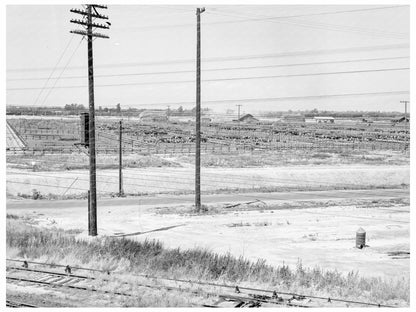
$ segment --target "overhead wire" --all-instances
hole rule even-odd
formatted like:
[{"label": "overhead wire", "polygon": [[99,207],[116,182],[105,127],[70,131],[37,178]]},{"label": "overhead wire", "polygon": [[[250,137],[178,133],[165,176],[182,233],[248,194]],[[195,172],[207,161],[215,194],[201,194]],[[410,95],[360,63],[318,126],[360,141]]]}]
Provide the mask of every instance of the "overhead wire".
[{"label": "overhead wire", "polygon": [[[338,186],[343,188],[348,187],[357,187],[357,184],[330,182],[327,183],[323,181],[299,179],[291,179],[264,177],[258,177],[230,174],[225,177],[218,177],[218,174],[203,172],[203,176],[207,177],[206,181],[210,182],[203,185],[214,187],[218,187],[218,184],[209,184],[212,182],[218,182],[224,185],[247,185],[248,181],[254,181],[262,183],[287,184],[299,185],[299,182],[308,184],[313,187],[318,186],[322,188],[322,186]],[[125,168],[123,176],[123,179],[137,180],[137,174],[134,177],[126,175],[136,172],[140,172],[140,180],[143,181],[164,182],[175,183],[183,185],[185,180],[189,177],[192,183],[193,172],[186,171],[174,170],[167,168],[160,173],[164,174],[168,171],[170,171],[169,176],[164,175],[160,176],[146,174],[147,171],[139,169]],[[17,175],[28,174],[34,176],[46,177],[60,179],[64,179],[75,180],[71,177],[61,177],[48,174],[30,173],[17,172],[9,171],[9,174],[19,174]],[[142,186],[151,188],[174,189],[180,191],[189,191],[189,189],[185,189],[160,186],[151,186],[147,184],[128,183],[124,183],[124,185],[135,186]],[[118,179],[117,175],[99,173],[97,177],[112,178]],[[76,170],[71,170],[71,174],[88,175],[87,172]],[[118,182],[105,181],[107,182],[100,181],[101,183],[108,184],[118,184]],[[372,193],[366,193],[359,190],[359,195],[372,195]],[[173,177],[171,173],[178,174],[178,177]],[[391,197],[388,193],[381,195]],[[89,180],[80,178],[79,180],[87,181]],[[258,188],[265,187],[258,184]],[[209,176],[217,177],[219,179],[215,179]],[[48,163],[53,163],[53,161],[48,161]],[[296,193],[295,191],[291,191],[292,193]],[[151,179],[154,178],[160,177],[157,179]],[[328,196],[332,198],[334,196]]]},{"label": "overhead wire", "polygon": [[[366,70],[341,71],[333,72],[308,73],[298,74],[270,75],[257,76],[245,77],[237,77],[205,79],[200,80],[203,82],[212,82],[235,81],[261,79],[287,78],[298,77],[308,77],[313,76],[332,75],[349,74],[372,73],[380,72],[399,71],[409,70],[409,67],[401,67],[397,68],[386,68]],[[195,80],[173,80],[169,81],[145,82],[134,82],[111,84],[98,84],[94,87],[106,87],[125,86],[152,85],[174,84],[191,83],[195,83]],[[63,86],[55,87],[55,85],[47,89],[61,88],[59,89],[76,88],[84,88],[88,85],[81,85]],[[24,87],[22,88],[8,88],[5,90],[12,91],[16,91],[42,89],[38,87]]]},{"label": "overhead wire", "polygon": [[[297,96],[275,97],[233,99],[204,100],[201,101],[202,104],[209,105],[233,103],[260,102],[267,102],[274,101],[272,102],[283,101],[293,101],[309,99],[315,99],[338,98],[346,97],[375,96],[379,96],[400,95],[407,94],[411,93],[407,90],[399,90],[395,91],[388,91],[372,92],[350,93],[331,94],[313,95]],[[189,105],[195,106],[195,101],[183,101],[181,102],[159,102],[138,104],[134,105],[138,107],[160,106],[167,107],[165,106],[180,105],[182,106]]]},{"label": "overhead wire", "polygon": [[68,49],[75,35],[74,33],[70,38],[68,42],[68,43],[64,49],[57,62],[52,71],[51,71],[44,84],[43,87],[38,94],[33,105],[34,106],[36,105],[43,91],[46,87],[48,83],[55,71],[58,65],[61,61],[63,57]]},{"label": "overhead wire", "polygon": [[[255,195],[250,195],[246,193],[238,193],[239,198],[240,197],[259,200],[259,198],[263,201],[267,200],[278,201],[286,201],[291,199],[284,199],[274,196],[270,196],[270,193],[261,193],[262,195],[257,194]],[[15,181],[7,180],[6,183],[25,184],[30,185],[51,187],[62,188],[68,189],[68,186],[59,186],[47,184],[33,183],[29,182]],[[379,220],[393,222],[406,223],[410,223],[406,221],[396,220],[388,219],[390,220],[370,218],[366,217],[352,216],[345,215],[345,217],[351,217],[361,219]],[[169,201],[170,200],[181,202],[193,202],[193,199],[181,198],[169,197]],[[319,194],[320,198],[336,199],[340,197],[335,196]],[[183,189],[174,189],[177,191],[183,192],[186,194],[192,194],[193,190]],[[371,197],[375,195],[371,193],[367,193],[359,192],[354,195],[367,195]],[[304,194],[306,192],[298,191],[291,191],[290,193]],[[171,190],[175,188],[167,187],[163,187],[159,186],[158,189],[167,189]],[[114,193],[116,192],[112,192],[98,191],[97,193],[103,194]],[[71,187],[72,189],[83,190],[85,191],[86,189]],[[319,213],[309,212],[307,213],[314,214],[321,214]],[[328,215],[330,214],[324,213],[320,215]],[[388,197],[392,197],[388,195],[381,195],[384,196]],[[355,193],[348,192],[350,195]],[[146,187],[152,188],[150,185]],[[202,194],[208,191],[203,191]]]},{"label": "overhead wire", "polygon": [[[379,45],[355,47],[350,47],[326,49],[309,50],[285,52],[242,55],[209,57],[200,59],[203,62],[219,62],[245,60],[258,59],[263,60],[267,58],[283,58],[301,56],[309,56],[337,54],[356,52],[382,51],[387,50],[408,49],[410,44],[385,44],[383,45]],[[168,65],[179,64],[194,63],[196,59],[177,59],[175,60],[154,61],[121,63],[113,64],[97,64],[93,67],[100,68],[124,67],[139,66]],[[49,70],[51,67],[40,67],[38,68],[21,68],[7,69],[8,72],[21,72]],[[85,67],[79,66],[72,66],[67,69],[82,69]]]},{"label": "overhead wire", "polygon": [[[302,66],[317,65],[338,64],[359,62],[393,60],[407,59],[410,57],[389,57],[385,58],[381,58],[359,59],[354,60],[334,61],[316,62],[302,63],[284,64],[268,65],[248,66],[232,67],[218,68],[202,69],[202,72],[230,71],[236,70],[257,69],[273,68],[290,67]],[[153,72],[131,73],[107,74],[103,74],[95,75],[96,78],[101,77],[121,77],[157,75],[179,74],[194,73],[196,70],[179,70],[175,71],[159,71]],[[38,77],[40,78],[30,77],[26,77],[22,78],[16,78],[6,79],[9,81],[18,81],[25,80],[25,81],[50,79],[51,78]],[[76,75],[74,76],[66,76],[60,78],[62,79],[70,79],[87,78],[83,75]]]},{"label": "overhead wire", "polygon": [[49,91],[45,97],[42,102],[42,106],[44,105],[52,91],[56,88],[56,85],[62,75],[65,71],[67,67],[71,61],[78,49],[82,42],[84,38],[82,37],[78,44],[73,52],[62,70],[59,75],[55,80],[52,87],[48,87]]},{"label": "overhead wire", "polygon": [[216,9],[207,11],[208,14],[215,14],[226,16],[237,17],[246,19],[238,22],[253,22],[264,21],[273,23],[284,24],[288,24],[296,26],[311,28],[320,29],[331,31],[351,32],[354,33],[368,35],[373,36],[371,37],[378,36],[383,38],[396,39],[406,39],[406,34],[396,33],[390,33],[383,31],[371,30],[363,28],[341,25],[330,24],[326,23],[301,20],[297,19],[277,17],[260,15],[248,14],[244,14],[237,12],[223,11]]},{"label": "overhead wire", "polygon": [[[295,18],[327,15],[331,15],[345,13],[350,13],[366,11],[380,10],[398,8],[404,8],[407,6],[400,5],[394,6],[372,8],[351,10],[346,10],[326,12],[312,13],[292,15],[274,16],[250,15],[256,17],[242,20],[219,21],[215,22],[204,22],[204,26],[213,26],[246,22],[258,22],[265,21],[274,22],[277,20],[283,20],[283,22],[289,20],[289,24],[297,24],[291,19]],[[322,23],[315,23],[311,26],[315,25],[320,26],[344,28],[346,32],[350,29],[357,31],[374,31],[370,35],[378,34],[390,38],[396,36],[402,36],[406,34],[400,33],[373,30],[369,30],[361,27],[357,27],[341,25],[330,25],[332,24],[321,25]],[[169,24],[153,25],[134,27],[130,27],[129,30],[138,30],[142,31],[149,30],[157,30],[162,28],[166,28],[170,29],[174,27],[194,27],[194,24],[190,23],[185,23],[183,24]],[[231,15],[226,13],[236,14],[237,13],[227,11],[218,13],[218,9],[214,7],[208,7],[206,13],[211,14],[215,14],[227,16],[236,17],[235,15]],[[115,31],[123,31],[126,29],[115,29]]]},{"label": "overhead wire", "polygon": [[[262,192],[255,188],[245,188],[253,192],[257,192],[260,194],[251,195],[246,192],[240,192],[237,194],[241,197],[254,198],[252,199],[272,200],[285,201],[291,199],[283,199],[272,194],[280,192],[279,191],[271,192],[270,191]],[[146,189],[168,190],[171,192],[182,192],[186,193],[193,192],[192,188],[190,189],[171,187],[160,185],[155,185],[132,183],[123,183],[123,185],[144,187]],[[355,195],[356,197],[365,196],[373,197],[375,194],[368,190],[359,190],[348,190],[340,191],[350,195]],[[54,186],[49,184],[41,184],[34,182],[34,183],[26,181],[15,181],[7,180],[7,182],[43,186]],[[34,174],[30,174],[34,176],[62,179],[74,180],[73,178],[65,177],[60,177],[48,175]],[[321,193],[314,195],[319,195],[319,199],[325,198],[336,199],[343,195],[325,195]],[[312,190],[299,191],[290,190],[289,193],[292,194],[304,195],[310,192]],[[156,179],[142,178],[141,181],[150,181],[163,182],[163,179]],[[393,196],[385,192],[381,194],[376,195],[378,196],[389,198]],[[106,181],[108,182],[96,181],[105,184],[111,184],[118,185],[118,182],[114,182]],[[87,190],[84,189],[73,187],[71,183],[70,189],[79,190]],[[311,192],[326,192],[332,190],[325,190],[319,191],[313,190]],[[68,188],[68,186],[63,186],[57,185],[56,188]],[[114,176],[104,175],[100,175],[97,177],[103,176],[108,178]],[[211,190],[207,189],[201,193],[210,192],[215,189]],[[88,179],[77,178],[78,180],[89,181]],[[217,187],[217,185],[211,185],[204,183],[207,186]],[[216,188],[217,191],[222,188]],[[234,188],[238,190],[242,188]],[[101,191],[101,193],[105,193],[105,191]],[[87,172],[82,174],[87,175]],[[23,174],[22,172],[17,174]],[[261,186],[257,187],[261,189]]]}]

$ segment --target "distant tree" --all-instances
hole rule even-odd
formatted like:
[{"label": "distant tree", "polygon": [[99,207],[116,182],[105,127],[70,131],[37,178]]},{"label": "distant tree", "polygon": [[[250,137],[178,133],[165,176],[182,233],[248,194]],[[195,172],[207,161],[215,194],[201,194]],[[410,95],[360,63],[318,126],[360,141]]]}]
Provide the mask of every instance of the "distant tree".
[{"label": "distant tree", "polygon": [[119,113],[121,112],[121,106],[119,102],[116,106],[116,112]]},{"label": "distant tree", "polygon": [[66,104],[64,107],[65,110],[74,111],[86,110],[85,109],[85,107],[81,104],[71,103],[73,104]]},{"label": "distant tree", "polygon": [[177,108],[178,113],[183,113],[183,111],[184,111],[182,106],[179,106],[178,110]]}]

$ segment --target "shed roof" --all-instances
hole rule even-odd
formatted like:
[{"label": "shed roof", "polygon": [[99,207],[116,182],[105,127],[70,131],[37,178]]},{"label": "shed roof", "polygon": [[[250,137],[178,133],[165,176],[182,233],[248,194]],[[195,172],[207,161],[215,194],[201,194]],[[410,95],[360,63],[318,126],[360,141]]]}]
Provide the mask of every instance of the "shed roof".
[{"label": "shed roof", "polygon": [[317,116],[315,117],[314,118],[314,119],[329,120],[333,120],[336,118],[329,116]]}]

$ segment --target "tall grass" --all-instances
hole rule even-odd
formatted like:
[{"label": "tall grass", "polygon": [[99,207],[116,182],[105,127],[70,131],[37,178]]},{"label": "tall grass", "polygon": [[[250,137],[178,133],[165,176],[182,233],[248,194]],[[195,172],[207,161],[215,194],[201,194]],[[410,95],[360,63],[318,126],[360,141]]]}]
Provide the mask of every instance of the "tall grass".
[{"label": "tall grass", "polygon": [[[299,165],[329,165],[344,164],[389,165],[402,165],[409,164],[409,156],[401,152],[393,151],[352,150],[332,149],[323,149],[318,150],[302,149],[275,150],[231,153],[205,153],[201,159],[202,167],[226,167],[235,168],[260,167],[290,165],[296,166]],[[195,159],[189,155],[177,156],[178,162],[190,163],[194,163]]]},{"label": "tall grass", "polygon": [[242,257],[237,258],[229,254],[220,255],[200,248],[182,250],[178,248],[173,249],[165,248],[161,242],[153,240],[147,240],[140,242],[124,238],[105,237],[94,239],[79,239],[67,232],[59,229],[49,230],[29,226],[12,218],[8,220],[6,235],[7,246],[15,256],[31,259],[41,259],[45,261],[64,264],[70,261],[71,265],[80,265],[108,270],[116,270],[160,276],[244,284],[257,285],[262,285],[266,287],[276,287],[280,290],[302,292],[308,294],[319,294],[327,296],[366,300],[382,303],[398,302],[402,305],[409,305],[409,277],[396,280],[385,280],[378,278],[364,278],[353,272],[346,275],[336,271],[325,271],[321,268],[305,269],[300,261],[295,271],[286,265],[276,266],[268,265],[264,259],[252,262]]},{"label": "tall grass", "polygon": [[[58,154],[36,155],[8,155],[6,161],[10,168],[25,169],[36,171],[59,171],[89,169],[88,157],[87,155],[76,153],[71,154]],[[137,168],[160,167],[180,167],[178,163],[164,159],[156,155],[149,155],[125,154],[123,157],[123,168]],[[115,154],[101,154],[97,156],[97,169],[118,169],[118,155],[114,153]]]}]

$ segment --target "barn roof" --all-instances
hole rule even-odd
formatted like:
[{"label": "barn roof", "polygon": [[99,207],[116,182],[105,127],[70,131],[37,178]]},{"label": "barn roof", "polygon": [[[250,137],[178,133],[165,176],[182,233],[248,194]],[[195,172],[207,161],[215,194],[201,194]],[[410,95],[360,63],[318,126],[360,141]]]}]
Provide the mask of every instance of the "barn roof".
[{"label": "barn roof", "polygon": [[253,115],[249,114],[247,114],[243,116],[238,120],[240,121],[244,121],[248,119],[255,120],[257,121],[259,119],[254,118]]}]

